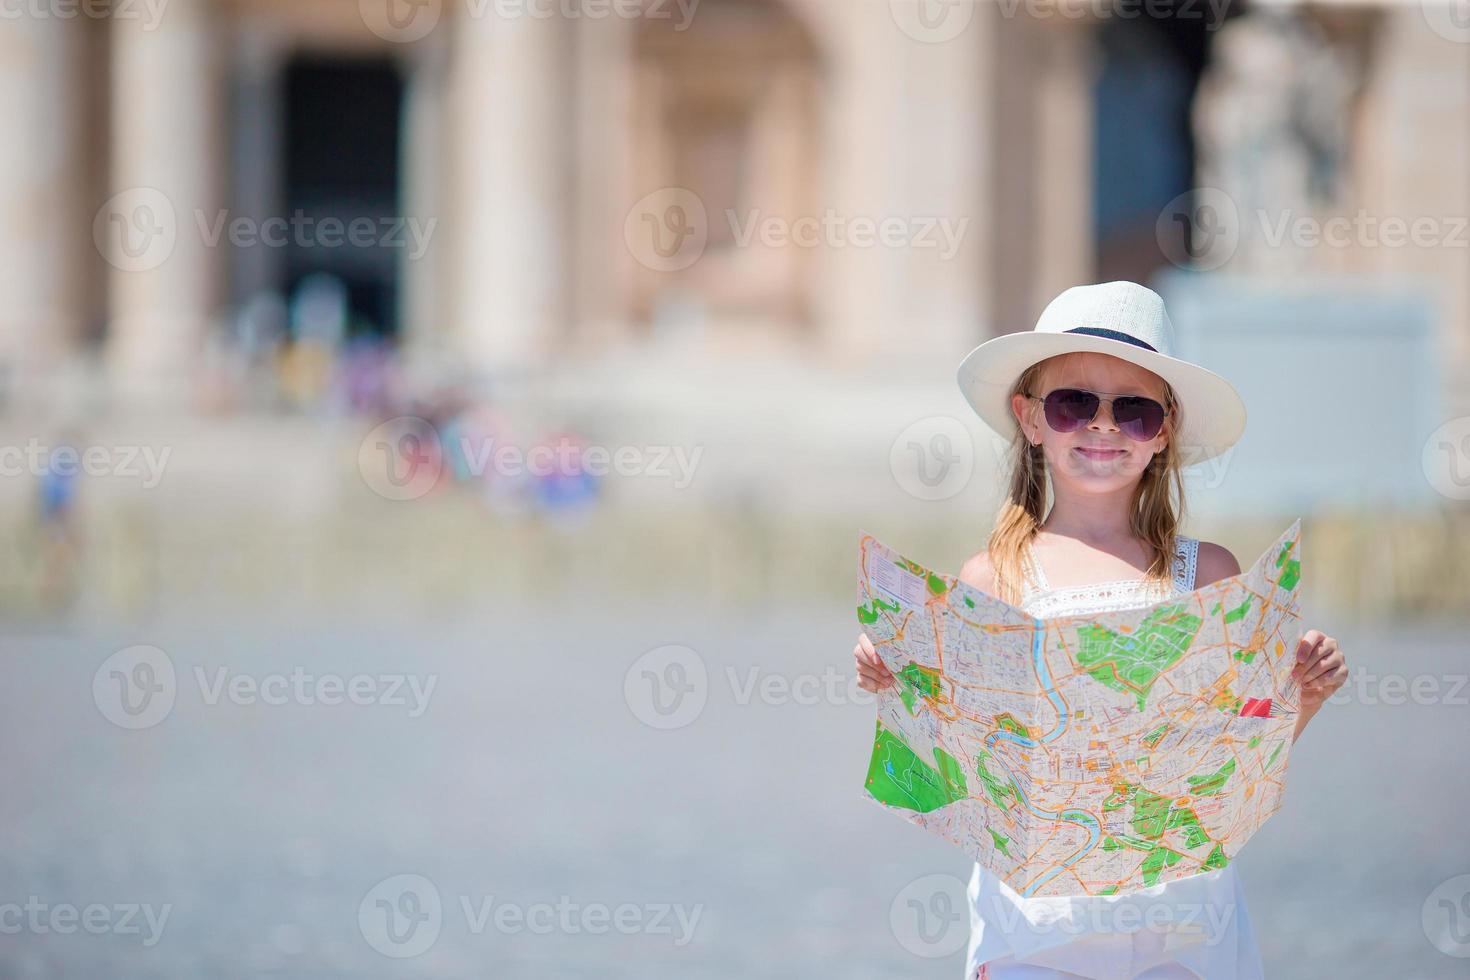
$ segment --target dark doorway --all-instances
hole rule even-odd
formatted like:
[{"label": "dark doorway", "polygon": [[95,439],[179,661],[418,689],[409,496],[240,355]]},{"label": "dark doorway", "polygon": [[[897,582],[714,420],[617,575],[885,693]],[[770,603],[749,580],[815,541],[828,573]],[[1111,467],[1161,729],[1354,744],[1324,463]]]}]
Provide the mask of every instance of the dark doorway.
[{"label": "dark doorway", "polygon": [[284,112],[281,195],[293,227],[281,267],[283,292],[290,298],[305,277],[326,275],[341,281],[347,308],[347,336],[395,337],[398,331],[398,263],[403,255],[400,198],[400,139],[403,81],[396,65],[389,59],[299,56],[287,64],[283,88]]},{"label": "dark doorway", "polygon": [[1209,6],[1166,8],[1157,16],[1107,20],[1097,31],[1103,66],[1094,88],[1095,126],[1094,130],[1093,223],[1099,280],[1127,279],[1144,282],[1173,255],[1188,254],[1190,230],[1187,222],[1164,222],[1166,241],[1160,241],[1159,218],[1168,209],[1190,214],[1187,198],[1179,208],[1169,209],[1172,200],[1192,190],[1195,180],[1196,148],[1191,115],[1195,96],[1208,60],[1213,32],[1240,6],[1227,4],[1218,15]]}]

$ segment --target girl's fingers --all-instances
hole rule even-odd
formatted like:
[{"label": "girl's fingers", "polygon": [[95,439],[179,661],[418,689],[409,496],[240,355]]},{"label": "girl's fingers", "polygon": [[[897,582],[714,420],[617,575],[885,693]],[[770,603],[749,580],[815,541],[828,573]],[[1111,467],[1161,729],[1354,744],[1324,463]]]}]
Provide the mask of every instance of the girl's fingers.
[{"label": "girl's fingers", "polygon": [[[854,649],[854,655],[858,662],[869,664],[891,676],[891,673],[869,643],[865,648],[861,641]],[[861,638],[866,641],[866,636]]]},{"label": "girl's fingers", "polygon": [[1349,671],[1345,664],[1341,664],[1312,683],[1304,689],[1314,692],[1323,691],[1334,691],[1345,683]]},{"label": "girl's fingers", "polygon": [[1320,657],[1303,676],[1303,685],[1315,682],[1326,675],[1334,671],[1341,666],[1345,666],[1343,656],[1339,650],[1334,649],[1324,656]]},{"label": "girl's fingers", "polygon": [[1312,629],[1303,634],[1299,642],[1295,658],[1297,662],[1292,671],[1293,675],[1300,679],[1304,679],[1310,669],[1324,653],[1323,643],[1328,638],[1318,630]]}]

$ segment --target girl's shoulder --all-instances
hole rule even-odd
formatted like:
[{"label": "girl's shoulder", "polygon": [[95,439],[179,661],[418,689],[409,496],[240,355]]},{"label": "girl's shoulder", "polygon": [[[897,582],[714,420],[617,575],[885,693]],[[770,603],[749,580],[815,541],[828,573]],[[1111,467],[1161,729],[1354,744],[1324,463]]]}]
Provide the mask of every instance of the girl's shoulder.
[{"label": "girl's shoulder", "polygon": [[959,580],[989,595],[996,595],[995,573],[988,556],[988,551],[982,550],[967,560],[962,567],[959,576]]},{"label": "girl's shoulder", "polygon": [[1223,546],[1212,542],[1207,542],[1200,540],[1198,544],[1196,574],[1193,588],[1197,589],[1240,573],[1242,568],[1232,552]]}]

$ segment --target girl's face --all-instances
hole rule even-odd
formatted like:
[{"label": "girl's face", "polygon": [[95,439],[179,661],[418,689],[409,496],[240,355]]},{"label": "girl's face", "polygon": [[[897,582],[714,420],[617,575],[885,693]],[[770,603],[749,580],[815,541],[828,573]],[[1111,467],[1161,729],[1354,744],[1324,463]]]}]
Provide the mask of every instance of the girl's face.
[{"label": "girl's face", "polygon": [[[1115,395],[1140,395],[1165,403],[1165,382],[1159,376],[1131,362],[1109,355],[1090,352],[1074,352],[1047,359],[1029,398],[1017,393],[1011,405],[1029,442],[1040,443],[1054,479],[1088,492],[1103,493],[1126,488],[1138,480],[1152,457],[1168,445],[1173,417],[1168,417],[1156,437],[1143,443],[1132,439],[1116,426],[1108,397]],[[1046,420],[1042,399],[1049,391],[1064,387],[1081,388],[1104,395],[1094,420],[1072,432],[1064,433],[1052,429]]]}]

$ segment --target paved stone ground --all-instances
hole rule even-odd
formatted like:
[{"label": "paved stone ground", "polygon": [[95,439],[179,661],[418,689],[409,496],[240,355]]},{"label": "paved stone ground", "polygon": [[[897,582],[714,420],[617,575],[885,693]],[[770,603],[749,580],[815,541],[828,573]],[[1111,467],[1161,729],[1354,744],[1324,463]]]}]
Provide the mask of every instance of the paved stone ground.
[{"label": "paved stone ground", "polygon": [[[860,791],[873,709],[822,690],[827,669],[845,674],[855,628],[850,609],[754,609],[713,615],[696,608],[622,606],[583,593],[567,608],[530,608],[487,596],[482,606],[437,622],[395,617],[391,609],[322,623],[257,616],[12,630],[0,635],[0,905],[45,903],[39,925],[0,935],[0,977],[959,977],[963,953],[921,954],[955,946],[966,921],[934,919],[928,945],[890,920],[927,874],[965,877],[969,862],[948,847],[865,801]],[[1271,977],[1462,977],[1470,960],[1452,958],[1431,945],[1421,916],[1435,886],[1470,869],[1470,688],[1446,704],[1451,680],[1470,668],[1462,629],[1426,627],[1390,638],[1388,627],[1338,632],[1358,667],[1436,679],[1437,704],[1331,704],[1293,752],[1288,803],[1238,860]],[[244,689],[217,688],[220,668],[258,684],[299,669],[317,676],[437,678],[427,704],[307,704],[287,688],[285,704],[245,703]],[[646,650],[685,643],[699,654],[708,675],[707,703],[683,728],[657,730],[628,670]],[[174,667],[173,707],[119,716],[111,669],[149,680],[114,660],[94,693],[94,678],[110,655],[133,644],[154,644]],[[809,676],[819,704],[792,703],[783,684]],[[128,905],[169,909],[159,935],[143,916],[125,921]],[[90,916],[102,935],[65,929],[69,907]],[[126,731],[104,715],[157,723]]]}]

